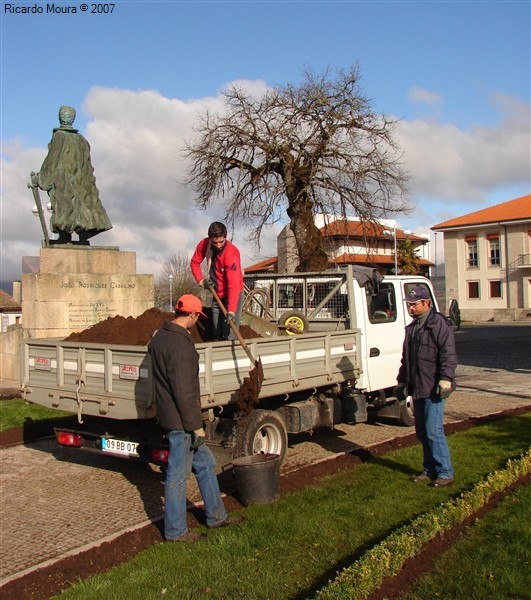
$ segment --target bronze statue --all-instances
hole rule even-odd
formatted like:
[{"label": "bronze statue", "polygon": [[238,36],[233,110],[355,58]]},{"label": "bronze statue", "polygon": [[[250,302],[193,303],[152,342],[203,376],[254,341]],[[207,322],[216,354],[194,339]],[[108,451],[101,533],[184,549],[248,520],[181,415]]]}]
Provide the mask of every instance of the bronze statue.
[{"label": "bronze statue", "polygon": [[72,126],[76,115],[75,109],[68,106],[61,106],[59,113],[60,127],[54,129],[47,156],[42,165],[38,179],[38,186],[49,194],[52,211],[50,223],[51,230],[59,235],[55,243],[63,244],[72,242],[72,232],[78,233],[79,243],[89,244],[88,239],[104,231],[111,229],[112,225],[100,200],[90,156],[90,146],[86,139]]}]

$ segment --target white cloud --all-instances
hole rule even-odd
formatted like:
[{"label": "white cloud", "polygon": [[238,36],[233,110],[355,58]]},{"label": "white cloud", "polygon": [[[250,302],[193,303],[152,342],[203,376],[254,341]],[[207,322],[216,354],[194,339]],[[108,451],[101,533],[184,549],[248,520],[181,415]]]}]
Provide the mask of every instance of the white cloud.
[{"label": "white cloud", "polygon": [[[192,253],[198,241],[205,236],[210,222],[223,219],[223,209],[215,205],[205,212],[195,208],[193,190],[183,184],[186,172],[186,163],[179,151],[184,141],[193,134],[191,127],[198,112],[207,106],[214,111],[221,108],[221,97],[184,102],[177,99],[169,99],[153,91],[135,91],[95,87],[88,94],[83,109],[90,117],[86,130],[82,132],[91,144],[91,155],[101,199],[113,224],[113,229],[98,236],[91,242],[96,245],[117,246],[124,250],[137,251],[137,272],[158,274],[164,261],[174,253]],[[42,233],[38,219],[32,216],[33,198],[27,186],[30,170],[38,171],[46,155],[46,148],[25,148],[20,139],[3,141],[2,182],[2,282],[20,278],[21,255],[38,255]],[[246,231],[236,231],[233,240],[240,248],[244,266],[256,261],[255,249],[244,241]],[[249,92],[256,93],[265,88],[263,82],[249,82]],[[46,193],[41,191],[41,200],[46,204]],[[57,123],[50,123],[50,134]],[[239,86],[245,87],[246,81],[239,81]]]},{"label": "white cloud", "polygon": [[[163,262],[175,253],[192,253],[198,240],[205,236],[209,223],[223,218],[223,209],[217,204],[204,213],[195,207],[193,190],[184,185],[186,162],[179,152],[184,140],[192,135],[191,126],[200,110],[206,107],[217,111],[221,106],[221,96],[186,101],[168,98],[154,91],[136,91],[96,87],[90,90],[82,109],[90,117],[84,134],[92,147],[92,158],[101,199],[115,228],[94,238],[93,244],[112,245],[137,253],[137,272],[158,274]],[[417,224],[428,227],[438,221],[483,207],[460,209],[458,202],[486,202],[492,189],[529,182],[529,106],[499,95],[493,101],[505,117],[497,127],[478,126],[466,132],[454,126],[425,121],[401,122],[396,131],[405,152],[405,166],[412,173],[411,190],[417,205],[413,222],[402,223],[414,230]],[[38,255],[42,236],[38,219],[32,217],[33,198],[27,186],[30,170],[38,171],[46,154],[47,148],[27,148],[20,139],[3,141],[2,176],[2,282],[20,278],[21,256]],[[245,240],[247,230],[236,229],[233,240],[241,249],[243,266],[276,254],[276,235],[281,225],[265,231],[260,256]],[[255,95],[267,89],[262,81],[238,81],[239,85]],[[443,211],[451,213],[439,219],[435,213]],[[428,100],[436,101],[437,97],[426,92]],[[50,122],[50,134],[56,124]],[[46,193],[40,192],[45,204]],[[452,202],[457,210],[452,213]]]},{"label": "white cloud", "polygon": [[437,106],[442,104],[442,97],[439,93],[431,92],[422,88],[414,86],[409,91],[409,97],[413,102],[426,104],[430,106]]},{"label": "white cloud", "polygon": [[[404,165],[412,176],[410,189],[414,197],[425,197],[435,199],[440,203],[467,202],[476,203],[485,202],[493,189],[528,184],[530,180],[530,149],[531,131],[528,105],[505,97],[496,97],[495,102],[497,107],[502,109],[502,118],[499,124],[492,126],[479,125],[467,130],[462,130],[453,125],[419,120],[400,122],[397,128],[398,137],[405,152]],[[472,206],[467,212],[475,210]]]}]

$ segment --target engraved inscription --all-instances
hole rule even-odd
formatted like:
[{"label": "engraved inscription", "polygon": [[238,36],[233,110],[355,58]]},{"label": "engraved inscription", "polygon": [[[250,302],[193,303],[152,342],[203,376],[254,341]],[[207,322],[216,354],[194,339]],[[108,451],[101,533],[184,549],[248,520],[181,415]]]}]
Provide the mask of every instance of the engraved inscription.
[{"label": "engraved inscription", "polygon": [[82,328],[84,329],[117,314],[116,308],[111,304],[104,302],[92,302],[84,303],[68,302],[68,317],[69,327],[73,329]]}]

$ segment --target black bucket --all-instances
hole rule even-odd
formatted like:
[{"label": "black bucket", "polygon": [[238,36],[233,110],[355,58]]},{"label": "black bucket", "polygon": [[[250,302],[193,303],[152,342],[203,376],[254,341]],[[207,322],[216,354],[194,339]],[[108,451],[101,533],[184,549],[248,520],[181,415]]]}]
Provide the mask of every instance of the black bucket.
[{"label": "black bucket", "polygon": [[280,456],[275,454],[256,454],[258,455],[247,456],[235,459],[232,462],[238,493],[241,503],[245,506],[252,504],[265,504],[273,502],[279,499],[280,495]]}]

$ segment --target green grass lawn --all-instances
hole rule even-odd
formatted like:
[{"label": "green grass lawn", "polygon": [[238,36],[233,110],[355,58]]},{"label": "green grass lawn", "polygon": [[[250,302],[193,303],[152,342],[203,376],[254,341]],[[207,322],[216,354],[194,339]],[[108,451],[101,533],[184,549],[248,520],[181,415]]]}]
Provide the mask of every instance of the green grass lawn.
[{"label": "green grass lawn", "polygon": [[[147,600],[156,598],[261,599],[294,599],[310,598],[342,569],[399,527],[450,498],[458,496],[493,471],[503,468],[510,457],[518,457],[530,445],[531,413],[478,427],[450,436],[449,441],[456,472],[456,484],[448,488],[437,489],[410,483],[407,478],[420,470],[421,454],[419,445],[380,456],[347,472],[326,478],[317,485],[285,495],[276,504],[249,507],[243,511],[246,521],[237,527],[209,531],[206,540],[193,544],[160,543],[148,549],[128,563],[79,583],[62,594],[60,599]],[[507,557],[500,557],[509,569],[521,570],[521,566],[511,564]],[[447,595],[428,595],[423,597],[457,597],[451,593]],[[528,506],[514,505],[519,512]],[[454,576],[450,570],[447,579]]]},{"label": "green grass lawn", "polygon": [[46,408],[39,405],[26,403],[23,399],[17,398],[18,399],[0,400],[0,432],[8,429],[22,427],[29,422],[44,422],[72,415],[64,412]]},{"label": "green grass lawn", "polygon": [[409,591],[400,596],[401,600],[424,600],[428,598],[439,598],[477,600],[493,600],[522,599],[531,597],[531,572],[530,566],[531,530],[530,518],[531,512],[531,486],[525,486],[506,497],[498,507],[478,520],[451,548],[435,561],[430,572],[416,581]]}]

